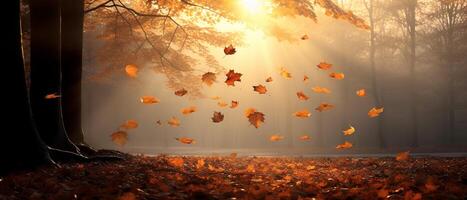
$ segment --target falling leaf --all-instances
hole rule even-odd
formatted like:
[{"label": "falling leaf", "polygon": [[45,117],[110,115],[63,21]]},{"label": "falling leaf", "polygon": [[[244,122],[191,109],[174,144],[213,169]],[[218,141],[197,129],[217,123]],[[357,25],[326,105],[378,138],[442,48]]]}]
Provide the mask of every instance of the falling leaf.
[{"label": "falling leaf", "polygon": [[182,89],[175,91],[174,94],[178,96],[183,96],[187,93],[187,89],[186,91],[183,87]]},{"label": "falling leaf", "polygon": [[278,135],[274,135],[270,136],[269,140],[274,142],[279,141],[284,139],[284,136]]},{"label": "falling leaf", "polygon": [[355,132],[355,128],[354,127],[350,125],[351,126],[347,129],[343,131],[344,135],[349,136],[347,135],[351,135]]},{"label": "falling leaf", "polygon": [[309,97],[308,96],[303,93],[305,92],[300,91],[296,93],[297,96],[299,100],[301,100],[305,101],[309,99]]},{"label": "falling leaf", "polygon": [[48,99],[52,99],[59,98],[62,96],[57,94],[57,93],[51,93],[53,94],[48,94],[43,98]]},{"label": "falling leaf", "polygon": [[303,135],[299,137],[299,139],[304,141],[311,140],[311,137],[308,135]]},{"label": "falling leaf", "polygon": [[143,96],[140,98],[140,102],[144,104],[155,104],[160,102],[161,101],[157,98],[153,96]]},{"label": "falling leaf", "polygon": [[212,119],[211,117],[212,121],[212,122],[217,123],[218,123],[224,120],[224,115],[220,112],[214,112],[213,115]]},{"label": "falling leaf", "polygon": [[384,108],[383,107],[379,108],[374,107],[368,112],[368,116],[371,118],[373,118],[379,116],[384,110]]},{"label": "falling leaf", "polygon": [[291,79],[292,78],[291,73],[289,73],[286,69],[282,67],[281,69],[280,67],[280,75],[285,78],[287,79]]},{"label": "falling leaf", "polygon": [[309,77],[305,75],[304,74],[303,82],[307,83],[309,79]]},{"label": "falling leaf", "polygon": [[232,55],[236,53],[236,49],[234,48],[232,44],[230,44],[230,45],[224,48],[224,53],[227,55]]},{"label": "falling leaf", "polygon": [[175,117],[172,117],[172,118],[168,120],[168,124],[173,127],[178,127],[180,124],[180,120]]},{"label": "falling leaf", "polygon": [[220,107],[226,107],[228,104],[225,102],[221,100],[222,101],[218,101],[217,105]]},{"label": "falling leaf", "polygon": [[187,115],[197,111],[197,110],[196,106],[189,106],[191,107],[183,108],[181,111],[181,113],[185,115]]},{"label": "falling leaf", "polygon": [[196,163],[196,168],[199,169],[203,168],[205,166],[205,162],[204,159],[198,159]]},{"label": "falling leaf", "polygon": [[237,101],[233,101],[232,99],[230,108],[232,108],[232,109],[237,107],[239,104],[239,102]]},{"label": "falling leaf", "polygon": [[133,129],[138,127],[138,122],[135,120],[131,120],[133,119],[129,120],[128,120],[121,125],[120,127],[124,129]]},{"label": "falling leaf", "polygon": [[194,139],[186,137],[182,137],[178,138],[174,138],[181,143],[186,144],[194,144],[196,143]]},{"label": "falling leaf", "polygon": [[342,149],[351,148],[352,146],[352,144],[350,142],[346,141],[342,144],[340,144],[336,146],[336,149]]},{"label": "falling leaf", "polygon": [[322,103],[317,107],[314,109],[320,112],[326,111],[331,109],[334,108],[334,105],[326,103]]},{"label": "falling leaf", "polygon": [[168,160],[167,160],[170,165],[176,167],[183,167],[184,161],[184,159],[179,157],[169,157]]},{"label": "falling leaf", "polygon": [[246,171],[250,173],[255,173],[255,168],[253,164],[248,164],[250,165],[247,165]]},{"label": "falling leaf", "polygon": [[112,132],[111,137],[112,141],[117,144],[121,146],[125,145],[128,139],[127,137],[128,135],[126,131],[117,131],[113,133]]},{"label": "falling leaf", "polygon": [[366,96],[366,92],[365,89],[361,89],[356,91],[356,95],[362,97]]},{"label": "falling leaf", "polygon": [[256,112],[256,111],[248,115],[248,117],[250,124],[251,124],[257,128],[262,124],[260,123],[264,123],[265,118],[263,113],[259,112]]},{"label": "falling leaf", "polygon": [[330,94],[331,92],[328,88],[317,86],[311,88],[314,92],[319,93],[326,94]]},{"label": "falling leaf", "polygon": [[230,86],[235,86],[235,81],[241,82],[241,79],[240,79],[242,75],[241,73],[235,73],[234,70],[229,70],[229,71],[226,75],[227,79],[226,79],[225,83]]},{"label": "falling leaf", "polygon": [[268,77],[266,80],[266,82],[272,82],[273,81],[272,77]]},{"label": "falling leaf", "polygon": [[342,73],[337,73],[333,72],[329,74],[330,77],[335,79],[340,80],[344,79],[345,75]]},{"label": "falling leaf", "polygon": [[333,65],[325,62],[320,62],[317,66],[319,69],[326,70],[330,69],[332,66]]},{"label": "falling leaf", "polygon": [[301,118],[307,118],[311,116],[311,114],[307,109],[303,109],[305,110],[298,111],[294,113],[295,116]]},{"label": "falling leaf", "polygon": [[202,82],[209,86],[211,86],[215,81],[216,83],[216,74],[212,72],[208,72],[202,75]]},{"label": "falling leaf", "polygon": [[406,152],[401,152],[396,155],[396,160],[399,161],[405,161],[409,159],[409,155],[410,151],[404,151]]},{"label": "falling leaf", "polygon": [[244,113],[245,117],[247,117],[248,119],[249,115],[250,115],[255,112],[256,112],[256,109],[252,108],[247,108]]},{"label": "falling leaf", "polygon": [[156,124],[161,125],[162,125],[162,124],[161,120],[157,120],[156,123]]},{"label": "falling leaf", "polygon": [[256,86],[253,86],[254,91],[258,92],[260,94],[265,94],[267,92],[267,88],[264,86],[260,84]]},{"label": "falling leaf", "polygon": [[125,71],[127,75],[128,76],[132,78],[136,78],[137,77],[138,69],[136,65],[132,64],[129,64],[125,66]]},{"label": "falling leaf", "polygon": [[310,37],[306,34],[302,36],[301,39],[302,40],[308,40],[309,38]]}]

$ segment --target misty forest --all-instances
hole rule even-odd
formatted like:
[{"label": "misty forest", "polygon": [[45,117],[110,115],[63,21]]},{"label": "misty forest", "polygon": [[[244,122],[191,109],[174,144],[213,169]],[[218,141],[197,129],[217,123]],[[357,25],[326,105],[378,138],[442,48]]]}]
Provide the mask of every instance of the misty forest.
[{"label": "misty forest", "polygon": [[6,119],[1,141],[0,174],[0,199],[116,199],[120,200],[163,199],[397,199],[411,200],[432,199],[467,199],[467,81],[464,77],[467,73],[467,0],[10,0],[5,2],[4,49],[4,95]]}]

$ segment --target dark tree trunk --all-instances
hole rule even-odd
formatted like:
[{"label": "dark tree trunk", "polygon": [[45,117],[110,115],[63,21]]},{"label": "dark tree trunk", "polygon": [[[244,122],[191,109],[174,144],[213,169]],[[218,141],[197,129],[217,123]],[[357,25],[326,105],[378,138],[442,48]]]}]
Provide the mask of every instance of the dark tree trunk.
[{"label": "dark tree trunk", "polygon": [[45,95],[53,93],[61,93],[61,65],[60,52],[61,46],[60,23],[61,19],[60,0],[34,0],[30,1],[31,17],[31,88],[30,88],[32,112],[41,138],[48,146],[55,148],[72,152],[78,152],[77,147],[70,141],[64,128],[61,103],[61,98],[51,99],[44,99]]},{"label": "dark tree trunk", "polygon": [[35,166],[40,164],[53,163],[50,157],[46,146],[42,141],[38,134],[32,117],[25,77],[24,62],[23,58],[20,22],[20,1],[16,0],[4,1],[5,6],[9,11],[10,16],[2,16],[11,20],[3,25],[5,29],[4,36],[3,51],[5,63],[9,63],[9,67],[4,67],[4,73],[9,75],[5,78],[8,80],[7,85],[3,85],[4,92],[14,98],[4,98],[5,105],[8,105],[9,109],[4,109],[4,113],[8,116],[5,124],[14,129],[10,132],[3,131],[0,148],[2,164],[0,166],[0,174],[15,169]]}]

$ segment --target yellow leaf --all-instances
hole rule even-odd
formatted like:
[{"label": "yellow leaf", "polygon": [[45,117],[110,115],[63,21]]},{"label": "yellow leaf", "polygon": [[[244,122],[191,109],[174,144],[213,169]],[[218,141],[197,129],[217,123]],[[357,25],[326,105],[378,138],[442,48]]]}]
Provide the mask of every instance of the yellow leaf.
[{"label": "yellow leaf", "polygon": [[350,129],[349,127],[348,129],[343,131],[344,135],[349,136],[347,135],[351,135],[355,132],[355,128],[354,127],[350,125]]},{"label": "yellow leaf", "polygon": [[171,165],[175,167],[183,167],[184,161],[184,159],[179,157],[171,157],[169,158],[168,159],[168,163]]},{"label": "yellow leaf", "polygon": [[342,73],[337,73],[333,72],[329,74],[330,77],[335,79],[340,80],[344,79],[345,75]]},{"label": "yellow leaf", "polygon": [[189,106],[191,107],[183,108],[181,111],[181,112],[183,115],[187,115],[197,111],[197,110],[196,106]]},{"label": "yellow leaf", "polygon": [[291,79],[292,77],[290,73],[284,68],[282,68],[284,67],[280,68],[280,75],[283,77],[287,79]]},{"label": "yellow leaf", "polygon": [[307,118],[311,116],[311,114],[307,109],[303,109],[305,110],[298,111],[294,113],[295,116],[301,118]]},{"label": "yellow leaf", "polygon": [[329,94],[332,92],[327,88],[318,86],[310,88],[316,93]]},{"label": "yellow leaf", "polygon": [[336,146],[336,149],[342,149],[351,148],[353,146],[350,142],[346,141],[342,144],[340,144]]}]

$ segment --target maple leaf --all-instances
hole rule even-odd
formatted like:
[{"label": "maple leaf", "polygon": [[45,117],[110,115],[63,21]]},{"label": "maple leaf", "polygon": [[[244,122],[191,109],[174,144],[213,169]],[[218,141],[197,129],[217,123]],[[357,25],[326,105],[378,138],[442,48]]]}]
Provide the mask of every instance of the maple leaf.
[{"label": "maple leaf", "polygon": [[292,78],[291,73],[288,72],[285,68],[281,67],[280,70],[280,75],[285,78],[287,79],[291,79]]},{"label": "maple leaf", "polygon": [[217,123],[218,123],[224,120],[224,115],[220,112],[214,112],[213,115],[212,119],[211,117],[212,121],[212,122]]},{"label": "maple leaf", "polygon": [[136,65],[132,64],[129,64],[125,66],[125,69],[126,75],[132,78],[136,78],[137,76],[138,71],[138,67]]},{"label": "maple leaf", "polygon": [[62,96],[57,94],[57,93],[51,93],[53,94],[48,94],[43,98],[48,99],[54,99],[59,98]]},{"label": "maple leaf", "polygon": [[311,114],[307,109],[303,109],[305,110],[298,111],[294,113],[295,116],[301,118],[307,118],[311,116]]},{"label": "maple leaf", "polygon": [[349,136],[347,135],[351,135],[355,132],[355,128],[354,127],[350,125],[351,126],[347,129],[343,131],[344,135]]},{"label": "maple leaf", "polygon": [[256,109],[252,108],[247,108],[244,113],[245,117],[247,117],[248,119],[249,115],[250,115],[255,112],[256,112]]},{"label": "maple leaf", "polygon": [[259,112],[257,112],[255,111],[248,115],[248,117],[250,124],[251,124],[257,128],[262,124],[260,123],[264,123],[265,118],[263,113]]},{"label": "maple leaf", "polygon": [[310,78],[306,75],[304,75],[303,80],[303,82],[307,83],[309,79]]},{"label": "maple leaf", "polygon": [[181,143],[186,144],[195,144],[196,142],[194,139],[186,137],[182,137],[178,138],[174,138]]},{"label": "maple leaf", "polygon": [[320,112],[326,111],[331,109],[335,107],[334,105],[327,103],[322,103],[317,107],[314,109]]},{"label": "maple leaf", "polygon": [[274,142],[279,141],[284,139],[284,136],[278,135],[274,135],[270,136],[269,140]]},{"label": "maple leaf", "polygon": [[332,66],[333,65],[325,62],[320,62],[317,66],[319,69],[326,70],[330,69]]},{"label": "maple leaf", "polygon": [[405,161],[409,159],[409,154],[410,152],[408,151],[404,151],[406,152],[401,152],[396,155],[396,160],[399,161]]},{"label": "maple leaf", "polygon": [[197,111],[197,110],[196,106],[192,106],[185,108],[181,109],[181,113],[185,115],[187,115]]},{"label": "maple leaf", "polygon": [[239,102],[237,101],[233,101],[232,99],[230,108],[232,108],[232,109],[237,107],[239,104]]},{"label": "maple leaf", "polygon": [[208,72],[204,74],[203,74],[201,79],[203,83],[207,84],[205,85],[211,86],[215,81],[216,83],[216,74],[212,72]]},{"label": "maple leaf", "polygon": [[305,92],[300,91],[296,93],[297,96],[299,100],[301,100],[305,101],[309,99],[309,97],[308,96],[303,93]]},{"label": "maple leaf", "polygon": [[178,96],[183,96],[187,93],[187,89],[186,91],[183,87],[182,89],[175,91],[174,94]]},{"label": "maple leaf", "polygon": [[178,127],[180,124],[180,120],[175,117],[172,117],[172,118],[168,120],[168,124],[173,127]]},{"label": "maple leaf", "polygon": [[153,96],[143,96],[141,97],[140,98],[140,102],[144,104],[155,104],[160,102],[161,101],[157,98]]},{"label": "maple leaf", "polygon": [[272,82],[273,81],[272,77],[269,77],[264,81],[268,82]]},{"label": "maple leaf", "polygon": [[138,127],[138,122],[135,120],[131,120],[133,119],[129,120],[128,120],[121,125],[120,127],[124,129],[133,129]]},{"label": "maple leaf", "polygon": [[344,73],[337,73],[333,72],[329,74],[330,77],[335,79],[340,80],[344,79],[345,76]]},{"label": "maple leaf", "polygon": [[306,34],[302,36],[301,39],[302,40],[308,40],[309,38],[310,37]]},{"label": "maple leaf", "polygon": [[196,168],[199,169],[203,168],[205,166],[205,162],[204,159],[198,159],[196,163]]},{"label": "maple leaf", "polygon": [[353,146],[350,142],[346,141],[342,144],[340,144],[336,146],[336,149],[342,149],[351,148]]},{"label": "maple leaf", "polygon": [[315,93],[330,94],[331,92],[328,88],[317,86],[311,88]]},{"label": "maple leaf", "polygon": [[236,49],[234,48],[232,44],[230,44],[230,45],[224,48],[224,51],[225,55],[232,55],[236,53]]},{"label": "maple leaf", "polygon": [[241,79],[240,79],[242,75],[241,73],[235,73],[234,70],[229,70],[229,71],[226,75],[227,79],[226,79],[225,83],[230,86],[235,86],[235,81],[241,82]]},{"label": "maple leaf", "polygon": [[384,110],[384,108],[383,107],[379,108],[374,107],[368,112],[368,116],[371,118],[373,118],[379,116]]},{"label": "maple leaf", "polygon": [[365,89],[361,89],[356,91],[356,95],[362,97],[366,96],[366,92]]},{"label": "maple leaf", "polygon": [[308,135],[303,135],[299,137],[299,139],[304,141],[311,140],[311,137]]},{"label": "maple leaf", "polygon": [[170,165],[176,167],[183,167],[184,161],[184,159],[179,157],[169,157],[168,160],[167,160]]},{"label": "maple leaf", "polygon": [[117,144],[121,146],[125,145],[128,139],[128,135],[126,131],[117,131],[113,133],[112,132],[111,137],[112,141]]},{"label": "maple leaf", "polygon": [[256,86],[253,86],[254,91],[258,92],[260,94],[265,94],[267,92],[267,88],[264,86],[260,84]]}]

